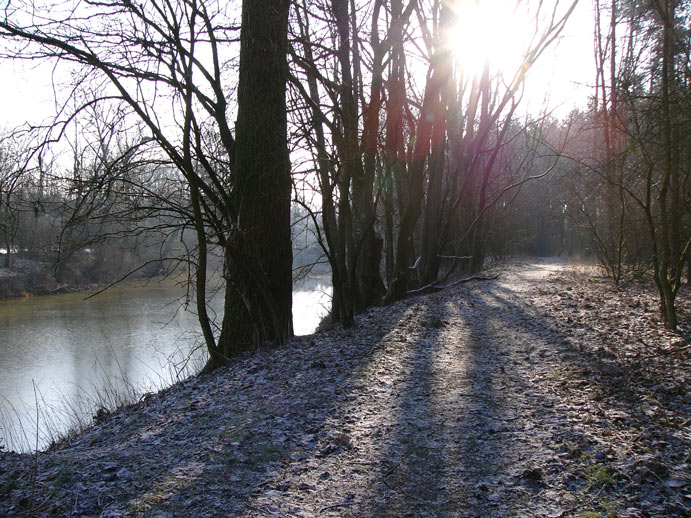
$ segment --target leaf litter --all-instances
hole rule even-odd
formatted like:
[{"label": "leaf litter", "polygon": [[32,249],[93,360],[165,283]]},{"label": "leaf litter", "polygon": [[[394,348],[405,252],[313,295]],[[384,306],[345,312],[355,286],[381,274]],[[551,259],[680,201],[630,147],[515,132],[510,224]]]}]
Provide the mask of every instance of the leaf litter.
[{"label": "leaf litter", "polygon": [[283,348],[257,351],[212,374],[192,378],[101,419],[82,434],[37,455],[0,452],[0,516],[153,517],[202,516],[275,517],[691,517],[691,411],[689,347],[691,304],[687,285],[679,293],[680,332],[670,333],[659,324],[653,288],[644,282],[614,288],[590,269],[544,260],[504,265],[497,280],[457,285],[429,295],[419,296],[360,315],[357,329],[336,329],[294,340]]}]

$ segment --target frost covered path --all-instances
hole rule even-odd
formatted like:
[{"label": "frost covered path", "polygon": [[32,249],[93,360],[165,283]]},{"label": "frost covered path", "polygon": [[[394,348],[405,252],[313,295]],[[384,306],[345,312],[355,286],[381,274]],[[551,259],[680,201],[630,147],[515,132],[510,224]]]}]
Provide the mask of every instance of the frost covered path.
[{"label": "frost covered path", "polygon": [[544,465],[543,443],[552,441],[551,427],[536,429],[536,422],[544,421],[545,395],[530,389],[530,355],[545,356],[545,341],[553,337],[547,325],[526,312],[523,293],[556,267],[551,265],[512,272],[499,282],[425,297],[407,303],[395,325],[377,344],[371,356],[353,372],[343,390],[342,402],[327,417],[325,429],[335,436],[337,453],[316,456],[301,454],[279,474],[276,480],[294,480],[311,490],[284,506],[280,492],[268,491],[257,502],[260,507],[311,516],[329,513],[340,516],[514,516],[519,507],[538,513],[534,503],[515,501],[525,482],[532,488],[541,477],[536,466]]},{"label": "frost covered path", "polygon": [[0,512],[89,516],[451,517],[690,516],[691,407],[688,344],[688,290],[681,294],[683,333],[675,336],[654,326],[654,296],[645,290],[613,292],[606,283],[588,284],[586,274],[566,276],[561,263],[545,261],[511,266],[496,281],[465,284],[367,312],[354,330],[337,330],[296,340],[291,346],[245,358],[211,376],[192,379],[107,418],[66,445],[39,456],[37,483],[31,483],[34,458],[4,454],[1,475],[6,504],[0,504]]}]

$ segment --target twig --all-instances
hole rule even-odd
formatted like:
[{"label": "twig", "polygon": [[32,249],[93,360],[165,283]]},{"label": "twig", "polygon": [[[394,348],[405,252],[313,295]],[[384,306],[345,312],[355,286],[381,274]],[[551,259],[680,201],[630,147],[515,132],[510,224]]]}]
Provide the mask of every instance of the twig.
[{"label": "twig", "polygon": [[439,289],[443,289],[454,286],[460,284],[476,280],[483,281],[487,281],[499,279],[499,275],[495,275],[493,276],[474,276],[466,278],[461,279],[445,285],[439,287]]},{"label": "twig", "polygon": [[400,465],[400,461],[399,461],[384,474],[383,479],[385,479],[389,477],[398,467]]},{"label": "twig", "polygon": [[418,267],[421,261],[421,256],[418,256],[413,266],[409,266],[408,269],[411,270],[416,270]]},{"label": "twig", "polygon": [[165,261],[171,258],[161,258],[147,261],[143,264],[127,273],[120,278],[108,284],[103,288],[88,296],[83,299],[85,301],[90,299],[106,291],[116,285],[124,281],[139,271],[145,268],[151,264]]},{"label": "twig", "polygon": [[436,284],[437,281],[416,289],[408,290],[406,294],[409,295],[423,293],[427,291],[431,291],[442,290],[460,284],[478,280],[479,281],[483,281],[496,280],[500,275],[496,275],[488,277],[484,276],[474,276],[460,279],[456,281],[444,285],[440,285]]},{"label": "twig", "polygon": [[592,498],[585,502],[579,504],[571,508],[567,509],[559,514],[550,518],[565,518],[569,514],[582,508],[593,503],[599,496],[606,485],[602,485],[596,494]]},{"label": "twig", "polygon": [[39,457],[39,419],[40,415],[39,410],[39,405],[35,380],[32,380],[36,409],[36,431],[35,452],[34,456],[35,460],[30,501],[30,508],[29,515],[33,516],[34,503],[35,499],[35,492],[38,479]]},{"label": "twig", "polygon": [[351,506],[355,504],[355,502],[345,502],[343,503],[335,504],[323,507],[319,511],[320,514],[326,512],[326,511],[338,508]]},{"label": "twig", "polygon": [[686,340],[682,340],[677,342],[671,347],[667,349],[662,349],[663,354],[674,354],[683,352],[687,350],[691,349],[691,344]]}]

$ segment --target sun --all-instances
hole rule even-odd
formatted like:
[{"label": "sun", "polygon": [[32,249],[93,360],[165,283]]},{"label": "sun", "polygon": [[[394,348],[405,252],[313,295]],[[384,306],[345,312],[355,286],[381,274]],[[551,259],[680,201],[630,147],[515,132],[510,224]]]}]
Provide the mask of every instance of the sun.
[{"label": "sun", "polygon": [[453,8],[455,19],[447,39],[455,62],[464,76],[478,76],[487,64],[492,73],[499,73],[505,77],[514,75],[520,68],[531,42],[531,29],[534,30],[524,6],[520,0],[456,0]]}]

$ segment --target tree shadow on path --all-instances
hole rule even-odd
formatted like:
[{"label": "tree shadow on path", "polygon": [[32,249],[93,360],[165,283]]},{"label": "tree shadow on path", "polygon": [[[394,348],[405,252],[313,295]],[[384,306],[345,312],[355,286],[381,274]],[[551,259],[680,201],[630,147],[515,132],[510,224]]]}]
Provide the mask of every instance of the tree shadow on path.
[{"label": "tree shadow on path", "polygon": [[505,323],[496,319],[496,309],[490,310],[480,296],[472,294],[465,298],[451,300],[441,297],[435,304],[433,296],[428,298],[425,315],[420,322],[428,327],[415,338],[405,379],[400,381],[404,387],[393,407],[397,410],[396,424],[384,440],[388,445],[379,467],[379,478],[370,497],[370,502],[362,516],[489,516],[487,512],[498,505],[502,494],[496,489],[502,482],[506,451],[512,449],[512,445],[501,432],[501,423],[516,418],[514,410],[500,392],[498,373],[510,367],[507,358],[501,354],[493,340],[494,326],[502,327]]},{"label": "tree shadow on path", "polygon": [[[78,514],[112,516],[275,516],[412,516],[467,517],[548,516],[566,508],[566,492],[551,488],[558,439],[582,434],[572,419],[557,410],[560,395],[547,389],[544,380],[558,362],[574,368],[582,361],[594,366],[601,360],[587,353],[577,353],[565,341],[552,315],[545,309],[530,307],[527,289],[538,289],[534,279],[517,277],[521,290],[505,281],[456,288],[368,312],[357,329],[301,338],[291,346],[244,358],[216,376],[196,379],[114,416],[77,439],[71,450],[51,452],[41,468],[45,484],[71,499]],[[75,473],[92,470],[91,476],[55,483],[48,473],[66,466]],[[607,391],[606,382],[596,377],[587,381]],[[608,360],[601,368],[620,367]]]}]

